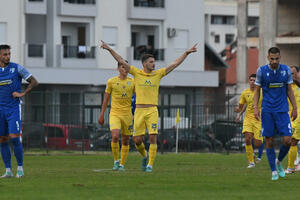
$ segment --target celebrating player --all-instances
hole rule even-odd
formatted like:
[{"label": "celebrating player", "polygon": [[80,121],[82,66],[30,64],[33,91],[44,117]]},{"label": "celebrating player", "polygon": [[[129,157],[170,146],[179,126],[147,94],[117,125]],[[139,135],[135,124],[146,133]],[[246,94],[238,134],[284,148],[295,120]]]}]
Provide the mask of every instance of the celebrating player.
[{"label": "celebrating player", "polygon": [[[104,42],[102,41],[101,47],[109,51],[116,61],[123,64],[126,70],[134,76],[135,83],[136,97],[136,108],[134,118],[134,133],[133,131],[134,141],[137,149],[143,157],[142,162],[142,170],[148,172],[152,172],[152,167],[156,156],[157,148],[158,120],[158,112],[157,108],[158,102],[159,86],[161,78],[169,73],[182,63],[189,54],[197,51],[196,44],[191,48],[186,51],[178,58],[172,63],[168,67],[155,70],[155,60],[153,55],[149,54],[143,55],[141,60],[143,66],[143,70],[137,68],[126,63],[124,59],[119,55]],[[146,127],[149,134],[150,147],[149,145],[149,160],[147,165],[148,155],[145,149],[143,141],[143,136],[145,135]]]}]

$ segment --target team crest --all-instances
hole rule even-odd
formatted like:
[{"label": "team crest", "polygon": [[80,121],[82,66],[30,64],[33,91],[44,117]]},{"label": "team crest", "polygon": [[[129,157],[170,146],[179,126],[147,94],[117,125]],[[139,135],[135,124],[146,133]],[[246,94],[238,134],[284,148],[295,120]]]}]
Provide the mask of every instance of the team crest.
[{"label": "team crest", "polygon": [[269,76],[269,73],[267,73],[267,76]]},{"label": "team crest", "polygon": [[16,72],[15,71],[15,68],[11,68],[10,71],[12,73]]},{"label": "team crest", "polygon": [[127,84],[129,87],[131,84],[131,82],[128,81]]},{"label": "team crest", "polygon": [[281,75],[284,76],[286,75],[286,71],[281,71]]}]

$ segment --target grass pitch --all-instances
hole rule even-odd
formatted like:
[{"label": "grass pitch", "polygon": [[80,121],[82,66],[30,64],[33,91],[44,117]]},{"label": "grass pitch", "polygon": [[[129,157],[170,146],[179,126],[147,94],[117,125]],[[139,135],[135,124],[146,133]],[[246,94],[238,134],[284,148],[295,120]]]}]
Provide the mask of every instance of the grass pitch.
[{"label": "grass pitch", "polygon": [[[126,172],[117,172],[111,171],[112,165],[112,157],[110,153],[98,153],[95,155],[55,155],[47,156],[25,155],[24,160],[25,177],[20,180],[16,178],[8,179],[0,179],[0,200],[9,199],[61,199],[65,200],[69,199],[73,200],[78,199],[125,200],[129,199],[133,200],[137,199],[142,200],[146,199],[157,200],[161,199],[166,200],[170,199],[174,200],[205,199],[241,199],[295,199],[300,196],[298,192],[300,177],[300,172],[290,175],[278,181],[271,181],[271,173],[268,166],[266,156],[263,157],[263,162],[259,164],[253,169],[246,169],[247,160],[245,154],[232,154],[228,155],[220,154],[210,154],[206,153],[198,154],[163,154],[158,153],[152,173],[148,173],[142,172],[140,168],[141,158],[137,153],[130,153],[128,157],[128,161],[126,165]],[[15,174],[16,163],[13,162],[13,169]],[[2,172],[5,171],[2,164]]]}]

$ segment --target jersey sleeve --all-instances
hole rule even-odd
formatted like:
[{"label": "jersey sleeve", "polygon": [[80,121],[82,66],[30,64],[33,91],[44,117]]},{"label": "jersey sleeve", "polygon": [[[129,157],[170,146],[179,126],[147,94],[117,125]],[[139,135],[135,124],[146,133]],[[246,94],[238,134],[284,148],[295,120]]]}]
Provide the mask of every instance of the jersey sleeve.
[{"label": "jersey sleeve", "polygon": [[261,67],[259,67],[256,73],[256,76],[255,85],[261,86],[262,80],[262,74]]},{"label": "jersey sleeve", "polygon": [[166,68],[162,68],[156,71],[162,76],[160,77],[164,77],[166,74]]},{"label": "jersey sleeve", "polygon": [[137,68],[131,65],[130,68],[129,73],[133,75],[134,76],[135,76],[138,70]]},{"label": "jersey sleeve", "polygon": [[245,104],[246,102],[245,96],[245,92],[243,91],[241,95],[239,104]]},{"label": "jersey sleeve", "polygon": [[105,88],[105,93],[111,94],[112,88],[112,82],[110,78],[107,82],[106,89]]},{"label": "jersey sleeve", "polygon": [[31,74],[30,74],[28,70],[24,67],[23,66],[18,64],[17,66],[18,72],[19,75],[25,80],[26,80],[33,75]]},{"label": "jersey sleeve", "polygon": [[290,68],[288,68],[287,71],[288,76],[288,80],[287,84],[292,84],[293,82],[292,74]]}]

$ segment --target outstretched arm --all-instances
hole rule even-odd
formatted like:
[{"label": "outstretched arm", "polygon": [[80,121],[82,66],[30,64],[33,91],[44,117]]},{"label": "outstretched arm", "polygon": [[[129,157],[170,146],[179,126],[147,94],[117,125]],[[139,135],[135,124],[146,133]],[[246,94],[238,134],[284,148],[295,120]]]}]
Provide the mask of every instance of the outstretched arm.
[{"label": "outstretched arm", "polygon": [[29,84],[26,89],[22,92],[18,93],[20,92],[13,92],[12,94],[14,98],[19,98],[24,96],[28,93],[35,87],[38,85],[38,81],[34,78],[35,77],[31,75],[27,80],[26,80]]},{"label": "outstretched arm", "polygon": [[110,94],[106,93],[105,92],[104,99],[102,106],[100,115],[98,121],[99,124],[102,125],[104,124],[104,116],[106,109],[107,108],[110,97]]},{"label": "outstretched arm", "polygon": [[197,48],[196,47],[198,43],[197,42],[194,46],[186,51],[172,63],[166,68],[166,74],[170,73],[172,71],[184,61],[187,56],[191,53],[193,53],[197,51]]},{"label": "outstretched arm", "polygon": [[101,39],[102,45],[101,43],[101,48],[102,48],[110,52],[110,53],[118,63],[120,63],[124,66],[127,71],[131,70],[130,69],[130,65],[117,53],[112,49],[102,40]]}]

